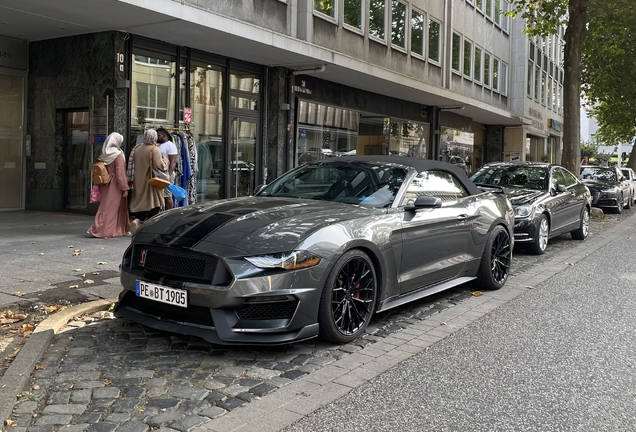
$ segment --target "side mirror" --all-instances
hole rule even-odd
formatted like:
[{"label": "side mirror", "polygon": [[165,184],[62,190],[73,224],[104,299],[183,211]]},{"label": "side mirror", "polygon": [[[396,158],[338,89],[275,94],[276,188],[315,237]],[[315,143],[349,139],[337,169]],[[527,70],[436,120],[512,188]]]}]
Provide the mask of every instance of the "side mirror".
[{"label": "side mirror", "polygon": [[253,195],[255,195],[259,194],[262,190],[266,188],[268,186],[265,184],[260,184],[262,185],[258,185],[255,189]]},{"label": "side mirror", "polygon": [[412,205],[405,207],[405,210],[409,210],[411,211],[426,208],[440,208],[442,205],[442,201],[440,198],[431,196],[419,196]]},{"label": "side mirror", "polygon": [[565,186],[566,185],[558,184],[556,188],[557,192],[563,193],[568,191]]}]

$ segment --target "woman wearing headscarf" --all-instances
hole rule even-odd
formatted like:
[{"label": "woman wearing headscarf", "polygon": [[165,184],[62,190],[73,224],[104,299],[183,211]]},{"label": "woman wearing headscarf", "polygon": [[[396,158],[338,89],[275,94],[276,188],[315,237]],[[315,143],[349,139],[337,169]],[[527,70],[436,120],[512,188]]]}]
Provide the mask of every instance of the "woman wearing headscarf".
[{"label": "woman wearing headscarf", "polygon": [[156,147],[157,139],[157,132],[153,129],[149,129],[144,132],[143,144],[137,147],[131,157],[134,158],[134,167],[132,189],[132,196],[129,204],[130,208],[130,214],[134,218],[130,226],[130,231],[134,234],[140,223],[157,214],[158,214],[164,202],[164,191],[151,186],[148,181],[152,173],[153,167],[161,171],[167,171],[167,165],[162,156],[160,149]]},{"label": "woman wearing headscarf", "polygon": [[95,237],[104,238],[124,236],[129,230],[129,221],[127,199],[129,189],[126,176],[126,164],[124,155],[121,149],[123,138],[121,134],[113,132],[106,139],[99,158],[105,165],[111,179],[106,185],[100,185],[100,203],[93,225],[88,229],[88,233]]}]

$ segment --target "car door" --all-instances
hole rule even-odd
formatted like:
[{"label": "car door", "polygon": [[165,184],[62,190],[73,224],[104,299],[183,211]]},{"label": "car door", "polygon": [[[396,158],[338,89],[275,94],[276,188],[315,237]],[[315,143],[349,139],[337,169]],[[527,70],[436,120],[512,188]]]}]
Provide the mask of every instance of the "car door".
[{"label": "car door", "polygon": [[[572,197],[571,193],[567,190],[566,180],[560,168],[555,166],[551,168],[550,179],[550,194],[552,197],[548,204],[551,217],[550,230],[553,233],[561,229],[568,224],[568,208],[572,205],[571,201]],[[559,186],[566,187],[566,191],[559,191]]]},{"label": "car door", "polygon": [[[470,237],[471,216],[463,200],[470,195],[457,179],[450,172],[430,170],[419,173],[409,186],[401,204],[404,209],[401,234],[402,242],[402,250],[398,281],[400,285],[400,292],[404,293],[455,277],[464,269],[465,263],[469,258],[468,249]],[[413,204],[418,196],[434,196],[443,200],[440,208],[425,208],[409,211],[408,206]]]},{"label": "car door", "polygon": [[559,169],[562,173],[565,183],[567,191],[572,195],[569,202],[566,206],[566,224],[572,226],[578,226],[580,223],[580,219],[583,208],[586,204],[587,200],[587,189],[574,175],[564,168],[560,167]]}]

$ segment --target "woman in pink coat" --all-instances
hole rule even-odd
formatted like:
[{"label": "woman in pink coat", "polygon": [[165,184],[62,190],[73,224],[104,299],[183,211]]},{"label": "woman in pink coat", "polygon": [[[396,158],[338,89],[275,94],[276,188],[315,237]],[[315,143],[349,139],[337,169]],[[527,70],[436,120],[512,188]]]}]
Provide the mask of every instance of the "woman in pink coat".
[{"label": "woman in pink coat", "polygon": [[118,237],[125,235],[129,230],[129,222],[127,196],[129,188],[126,176],[126,167],[125,158],[121,148],[123,138],[121,134],[113,132],[107,138],[103,147],[99,160],[103,161],[111,178],[108,184],[99,186],[101,191],[99,207],[93,225],[89,228],[88,233],[95,237],[101,238]]}]

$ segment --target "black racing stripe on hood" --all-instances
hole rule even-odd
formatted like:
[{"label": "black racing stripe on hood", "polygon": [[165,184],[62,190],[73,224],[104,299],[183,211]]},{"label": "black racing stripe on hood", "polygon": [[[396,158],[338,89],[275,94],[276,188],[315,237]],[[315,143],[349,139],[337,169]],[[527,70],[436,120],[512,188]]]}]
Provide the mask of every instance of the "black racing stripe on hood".
[{"label": "black racing stripe on hood", "polygon": [[211,233],[229,221],[238,216],[225,213],[196,213],[192,215],[184,218],[173,225],[154,239],[153,244],[169,245],[179,247],[190,248],[194,246]]}]

